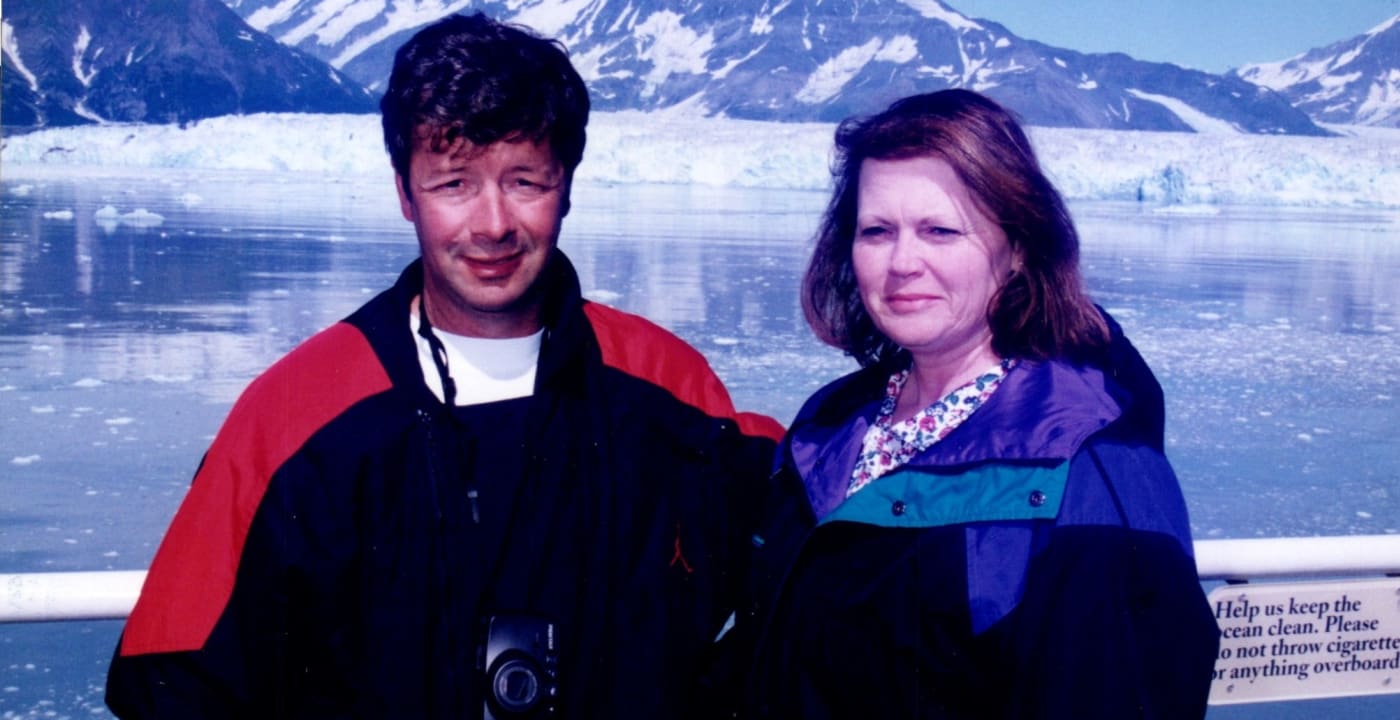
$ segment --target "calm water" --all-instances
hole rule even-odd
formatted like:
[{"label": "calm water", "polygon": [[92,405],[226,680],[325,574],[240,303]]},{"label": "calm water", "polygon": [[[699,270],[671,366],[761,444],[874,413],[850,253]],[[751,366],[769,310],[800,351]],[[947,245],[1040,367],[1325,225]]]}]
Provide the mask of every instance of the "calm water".
[{"label": "calm water", "polygon": [[[301,177],[169,175],[134,179],[14,180],[0,184],[0,572],[144,568],[207,445],[237,393],[252,376],[308,335],[347,314],[390,282],[416,253],[411,227],[399,217],[390,179],[338,182]],[[1084,263],[1092,294],[1121,320],[1159,375],[1168,396],[1168,452],[1183,479],[1197,538],[1400,532],[1400,405],[1396,401],[1400,359],[1400,214],[1244,209],[1161,214],[1135,205],[1087,204],[1073,207],[1084,238]],[[694,343],[709,357],[741,405],[788,421],[811,390],[854,366],[808,337],[795,290],[824,194],[689,187],[579,187],[562,239],[591,297],[649,316]],[[0,626],[0,717],[101,717],[101,687],[118,622]],[[1400,717],[1400,695],[1387,698],[1221,709],[1211,717]]]}]

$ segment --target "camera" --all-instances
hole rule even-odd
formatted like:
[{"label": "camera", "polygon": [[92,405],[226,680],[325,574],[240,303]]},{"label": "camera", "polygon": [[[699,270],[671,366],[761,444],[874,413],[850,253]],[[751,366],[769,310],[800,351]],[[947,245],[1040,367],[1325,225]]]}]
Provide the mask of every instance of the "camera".
[{"label": "camera", "polygon": [[479,666],[484,670],[485,687],[483,720],[502,720],[518,718],[551,718],[558,714],[558,654],[556,624],[542,618],[520,615],[492,615],[485,620],[485,639],[482,646]]}]

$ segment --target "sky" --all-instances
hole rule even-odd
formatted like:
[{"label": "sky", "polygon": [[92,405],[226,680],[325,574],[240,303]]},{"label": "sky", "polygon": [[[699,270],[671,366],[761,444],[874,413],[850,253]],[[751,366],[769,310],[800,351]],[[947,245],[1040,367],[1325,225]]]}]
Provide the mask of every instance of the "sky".
[{"label": "sky", "polygon": [[1073,0],[1069,2],[1051,2],[1044,0],[943,0],[966,16],[991,19],[1020,37],[1083,52],[1124,52],[1140,60],[1172,63],[1217,74],[1252,63],[1278,61],[1364,33],[1400,13],[1400,0]]}]

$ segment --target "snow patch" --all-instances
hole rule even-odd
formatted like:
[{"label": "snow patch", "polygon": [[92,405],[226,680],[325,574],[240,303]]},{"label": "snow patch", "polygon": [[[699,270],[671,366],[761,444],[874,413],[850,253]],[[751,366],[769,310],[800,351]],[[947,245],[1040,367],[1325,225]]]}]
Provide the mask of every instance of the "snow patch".
[{"label": "snow patch", "polygon": [[1172,112],[1181,120],[1198,133],[1223,135],[1234,134],[1243,134],[1241,130],[1233,124],[1208,115],[1178,99],[1166,96],[1147,93],[1136,89],[1128,88],[1127,92],[1138,98],[1160,104]]},{"label": "snow patch", "polygon": [[78,38],[76,39],[73,47],[74,53],[72,61],[72,68],[74,75],[83,87],[90,87],[92,80],[98,72],[95,67],[90,67],[86,72],[83,67],[83,62],[92,37],[85,25],[80,25]]},{"label": "snow patch", "polygon": [[795,96],[796,101],[808,104],[819,104],[835,96],[870,63],[876,61],[900,64],[910,62],[918,57],[918,48],[916,39],[906,35],[898,35],[886,41],[874,37],[862,45],[846,48],[834,57],[821,64],[807,79],[804,85]]},{"label": "snow patch", "polygon": [[0,41],[3,47],[3,55],[10,60],[11,70],[17,73],[27,81],[31,91],[39,93],[39,86],[35,74],[29,70],[21,58],[17,39],[13,27],[8,20],[0,20]]},{"label": "snow patch", "polygon": [[915,10],[925,17],[945,23],[956,30],[964,31],[985,29],[981,25],[961,14],[948,8],[937,0],[901,0],[902,3]]},{"label": "snow patch", "polygon": [[652,69],[645,77],[646,86],[641,93],[643,97],[650,97],[657,87],[673,74],[702,74],[706,72],[707,58],[714,45],[713,33],[707,33],[703,36],[684,26],[684,17],[669,10],[652,14],[636,27],[635,32],[644,49],[638,53],[639,59],[652,63]]}]

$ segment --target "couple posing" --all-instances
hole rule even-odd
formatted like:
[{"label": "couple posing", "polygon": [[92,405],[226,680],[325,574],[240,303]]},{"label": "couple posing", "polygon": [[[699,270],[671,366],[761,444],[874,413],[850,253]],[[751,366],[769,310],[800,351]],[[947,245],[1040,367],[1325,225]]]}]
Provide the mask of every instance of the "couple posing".
[{"label": "couple posing", "polygon": [[985,97],[959,89],[914,96],[838,126],[834,189],[801,290],[808,322],[821,339],[851,354],[861,368],[814,394],[786,431],[771,418],[738,411],[700,353],[649,321],[582,299],[576,273],[557,243],[583,147],[590,99],[559,44],[479,15],[449,17],[420,31],[399,50],[380,110],[403,216],[415,227],[421,255],[389,290],[291,352],[250,384],[213,442],[159,550],[111,664],[106,699],[120,718],[774,718],[1201,717],[1218,636],[1196,575],[1185,505],[1163,450],[1164,407],[1158,382],[1114,322],[1083,294],[1075,226],[1012,115]]}]

